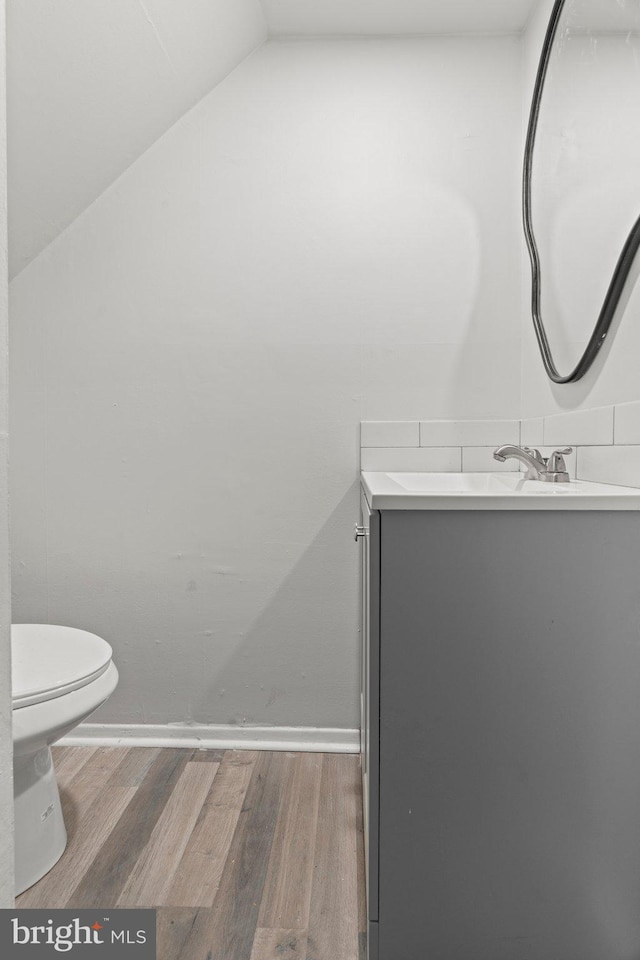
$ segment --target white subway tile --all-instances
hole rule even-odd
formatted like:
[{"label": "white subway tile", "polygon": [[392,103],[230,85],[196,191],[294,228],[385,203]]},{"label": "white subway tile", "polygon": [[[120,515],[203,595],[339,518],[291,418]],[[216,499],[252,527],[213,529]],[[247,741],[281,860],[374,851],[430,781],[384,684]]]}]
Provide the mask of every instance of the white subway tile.
[{"label": "white subway tile", "polygon": [[472,446],[499,445],[509,443],[518,444],[520,440],[520,425],[518,420],[431,420],[420,422],[420,445],[424,447],[439,447],[451,445]]},{"label": "white subway tile", "polygon": [[461,452],[460,447],[449,447],[445,448],[362,448],[361,453],[361,467],[362,471],[435,472],[459,472],[461,468]]},{"label": "white subway tile", "polygon": [[362,421],[361,426],[361,446],[369,448],[380,447],[419,447],[419,421]]},{"label": "white subway tile", "polygon": [[613,443],[613,406],[576,411],[544,417],[544,443],[548,445],[560,446],[573,445],[601,445]]},{"label": "white subway tile", "polygon": [[587,446],[579,448],[577,459],[577,473],[578,479],[598,482],[640,487],[640,445],[621,445],[619,446]]},{"label": "white subway tile", "polygon": [[462,472],[517,472],[519,467],[519,461],[511,458],[503,462],[497,461],[493,458],[493,453],[496,447],[462,447]]},{"label": "white subway tile", "polygon": [[640,444],[640,402],[631,402],[615,406],[614,443],[618,444]]},{"label": "white subway tile", "polygon": [[529,418],[521,421],[521,435],[520,442],[522,446],[540,447],[544,441],[543,432],[544,422],[543,418]]}]

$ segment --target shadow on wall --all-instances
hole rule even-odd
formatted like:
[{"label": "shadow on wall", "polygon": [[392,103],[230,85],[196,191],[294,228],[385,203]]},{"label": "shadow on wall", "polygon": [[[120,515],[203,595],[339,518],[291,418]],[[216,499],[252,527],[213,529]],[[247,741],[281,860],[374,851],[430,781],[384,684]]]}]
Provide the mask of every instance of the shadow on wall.
[{"label": "shadow on wall", "polygon": [[[486,197],[478,182],[475,196],[483,199],[468,199],[466,213],[466,249],[459,244],[453,258],[458,274],[457,283],[467,288],[467,301],[455,318],[459,331],[452,370],[446,385],[446,407],[453,417],[501,419],[513,415],[513,397],[518,397],[520,386],[521,331],[517,307],[519,291],[519,249],[509,238],[518,237],[517,210],[512,211],[504,200],[504,209],[495,211],[495,198]],[[498,224],[505,233],[496,233]],[[505,169],[505,184],[510,183]],[[453,325],[453,317],[449,316],[449,323]],[[507,201],[511,195],[505,190]],[[493,243],[485,238],[493,236]]]},{"label": "shadow on wall", "polygon": [[[191,723],[226,723],[231,724],[286,725],[287,701],[307,702],[307,725],[323,727],[343,727],[345,714],[350,714],[349,726],[358,725],[359,669],[359,645],[355,642],[359,612],[359,592],[353,588],[358,576],[358,549],[353,541],[353,525],[358,515],[359,483],[355,482],[338,504],[310,545],[218,673],[215,662],[211,664],[213,679],[204,695],[193,705]],[[336,563],[336,543],[342,540],[352,555],[344,565]],[[251,704],[251,710],[236,710],[237,704]],[[345,651],[349,651],[347,671],[339,669],[345,662]],[[347,621],[344,616],[345,609],[352,611]],[[301,708],[297,705],[292,714],[299,715]],[[320,698],[317,691],[326,691]]]}]

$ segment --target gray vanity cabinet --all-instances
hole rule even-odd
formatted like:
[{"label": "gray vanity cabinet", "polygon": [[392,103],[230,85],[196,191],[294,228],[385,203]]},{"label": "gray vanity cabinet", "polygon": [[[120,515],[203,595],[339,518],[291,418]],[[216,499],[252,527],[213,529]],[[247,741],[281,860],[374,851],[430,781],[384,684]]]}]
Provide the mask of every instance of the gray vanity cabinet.
[{"label": "gray vanity cabinet", "polygon": [[369,960],[637,960],[640,956],[640,512],[461,510],[369,510],[363,499],[363,524],[369,528],[363,558],[363,761],[368,859]]}]

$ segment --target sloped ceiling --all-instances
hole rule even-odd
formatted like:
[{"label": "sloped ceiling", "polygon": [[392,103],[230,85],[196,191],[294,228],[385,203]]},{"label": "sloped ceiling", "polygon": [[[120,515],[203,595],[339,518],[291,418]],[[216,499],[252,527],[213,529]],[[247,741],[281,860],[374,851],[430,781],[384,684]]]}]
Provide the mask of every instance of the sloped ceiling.
[{"label": "sloped ceiling", "polygon": [[495,32],[520,32],[524,27],[529,15],[538,0],[262,0],[271,36],[304,35],[396,35]]},{"label": "sloped ceiling", "polygon": [[204,96],[269,35],[405,35],[429,33],[519,31],[537,0],[7,0],[8,53],[9,201],[10,276],[14,276],[36,256],[191,106]]},{"label": "sloped ceiling", "polygon": [[10,273],[14,276],[185,112],[218,83],[267,36],[260,0],[25,0],[7,0],[8,51],[9,201]]}]

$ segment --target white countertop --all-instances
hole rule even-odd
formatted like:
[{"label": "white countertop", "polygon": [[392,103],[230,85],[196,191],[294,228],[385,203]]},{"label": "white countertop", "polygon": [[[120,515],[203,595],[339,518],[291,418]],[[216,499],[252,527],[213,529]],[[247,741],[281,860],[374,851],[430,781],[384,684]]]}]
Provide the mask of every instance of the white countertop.
[{"label": "white countertop", "polygon": [[435,510],[640,510],[640,488],[571,480],[563,484],[524,480],[522,473],[436,473],[362,472],[361,479],[367,501],[372,509]]}]

